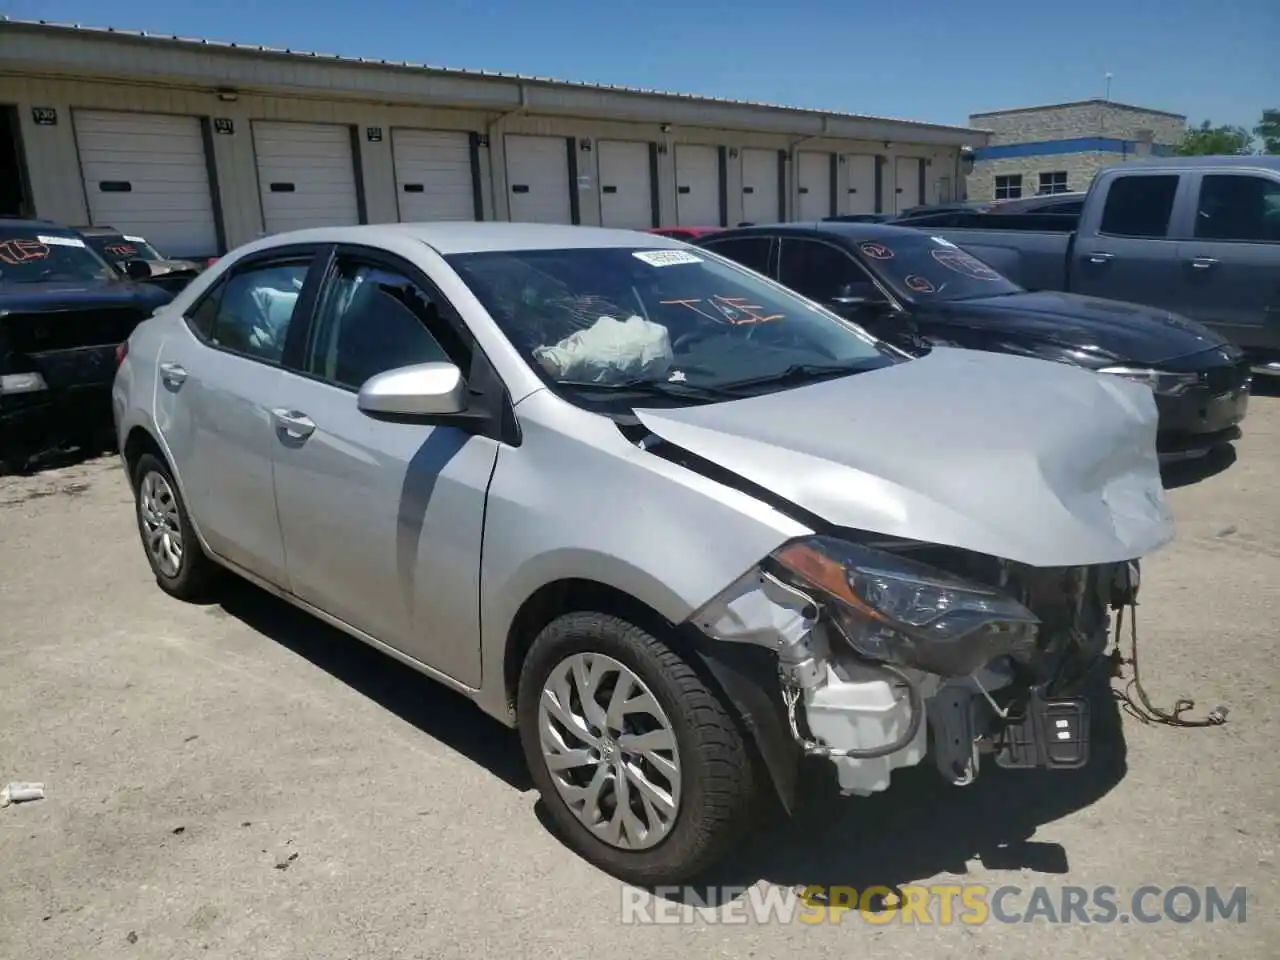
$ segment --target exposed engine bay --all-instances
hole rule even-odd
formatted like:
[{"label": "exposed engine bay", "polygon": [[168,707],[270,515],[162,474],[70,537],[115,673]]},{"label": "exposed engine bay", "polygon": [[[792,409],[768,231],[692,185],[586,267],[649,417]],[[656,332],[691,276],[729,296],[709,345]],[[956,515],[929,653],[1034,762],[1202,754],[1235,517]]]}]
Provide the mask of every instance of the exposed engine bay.
[{"label": "exposed engine bay", "polygon": [[759,645],[776,652],[780,685],[792,736],[807,755],[829,758],[845,794],[866,795],[887,789],[893,769],[917,765],[929,756],[945,779],[961,786],[975,781],[984,754],[1005,768],[1076,768],[1089,758],[1089,708],[1081,689],[1092,671],[1105,668],[1112,612],[1136,603],[1139,569],[1136,561],[1072,567],[1038,568],[954,548],[901,541],[866,543],[819,535],[787,543],[691,618],[702,632],[718,641]]}]

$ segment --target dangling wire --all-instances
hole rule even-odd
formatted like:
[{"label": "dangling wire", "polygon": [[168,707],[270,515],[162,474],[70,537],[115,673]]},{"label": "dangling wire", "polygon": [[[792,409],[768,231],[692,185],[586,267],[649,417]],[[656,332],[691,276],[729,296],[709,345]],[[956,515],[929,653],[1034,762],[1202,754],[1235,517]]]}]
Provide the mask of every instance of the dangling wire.
[{"label": "dangling wire", "polygon": [[1178,698],[1170,711],[1153,706],[1140,681],[1137,647],[1136,604],[1130,604],[1130,638],[1131,656],[1127,662],[1120,655],[1121,636],[1125,607],[1120,607],[1117,613],[1115,634],[1116,656],[1119,662],[1132,664],[1133,675],[1122,690],[1112,689],[1113,696],[1121,703],[1123,711],[1144,724],[1157,724],[1188,728],[1197,728],[1224,725],[1229,708],[1219,705],[1204,718],[1186,718],[1184,714],[1195,709],[1195,701],[1189,698]]}]

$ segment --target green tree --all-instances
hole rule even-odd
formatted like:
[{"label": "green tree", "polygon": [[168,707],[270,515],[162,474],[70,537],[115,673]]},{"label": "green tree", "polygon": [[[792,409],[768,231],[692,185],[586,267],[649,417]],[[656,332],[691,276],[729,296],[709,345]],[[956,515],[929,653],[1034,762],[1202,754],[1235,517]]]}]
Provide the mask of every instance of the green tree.
[{"label": "green tree", "polygon": [[1176,154],[1186,156],[1215,155],[1244,155],[1251,153],[1252,135],[1244,128],[1230,125],[1212,126],[1209,120],[1205,120],[1196,128],[1188,129],[1176,150]]},{"label": "green tree", "polygon": [[1275,108],[1263,109],[1260,122],[1253,130],[1254,135],[1261,141],[1263,153],[1274,155],[1280,155],[1280,109]]}]

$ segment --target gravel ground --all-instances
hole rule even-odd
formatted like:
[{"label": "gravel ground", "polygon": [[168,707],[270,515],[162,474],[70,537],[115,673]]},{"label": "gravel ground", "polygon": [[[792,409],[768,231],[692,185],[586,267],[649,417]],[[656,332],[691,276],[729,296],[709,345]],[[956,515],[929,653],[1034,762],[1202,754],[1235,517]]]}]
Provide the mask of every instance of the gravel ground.
[{"label": "gravel ground", "polygon": [[[151,582],[135,532],[128,490],[115,460],[101,460],[0,482],[0,780],[44,781],[47,799],[0,809],[0,957],[136,958],[561,957],[780,957],[803,949],[806,957],[1085,956],[1185,958],[1280,956],[1276,864],[1280,797],[1275,748],[1280,719],[1276,586],[1280,581],[1280,399],[1256,397],[1235,461],[1173,477],[1179,540],[1144,564],[1141,649],[1148,690],[1159,704],[1193,696],[1199,715],[1218,703],[1231,707],[1227,726],[1202,731],[1146,726],[1103,703],[1099,723],[1118,730],[1092,767],[1079,773],[986,775],[969,789],[946,788],[918,770],[897,775],[891,793],[860,802],[813,795],[798,818],[755,838],[720,879],[762,894],[808,885],[951,884],[1016,885],[1024,892],[1004,902],[1005,912],[1024,913],[1033,888],[1114,886],[1121,914],[1141,885],[1247,888],[1246,920],[1051,925],[1048,921],[979,924],[904,922],[901,916],[844,914],[840,922],[732,922],[733,911],[683,912],[673,900],[638,896],[569,854],[544,828],[514,736],[461,699],[246,585],[232,585],[216,606],[185,605],[169,599]],[[624,902],[680,923],[624,924]]]}]

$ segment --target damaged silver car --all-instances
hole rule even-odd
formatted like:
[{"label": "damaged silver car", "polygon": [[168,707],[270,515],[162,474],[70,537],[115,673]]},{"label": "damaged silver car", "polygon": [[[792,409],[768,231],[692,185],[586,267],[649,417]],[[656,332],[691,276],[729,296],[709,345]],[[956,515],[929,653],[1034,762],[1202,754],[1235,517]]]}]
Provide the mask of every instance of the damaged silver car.
[{"label": "damaged silver car", "polygon": [[135,331],[120,353],[112,403],[144,548],[159,586],[179,598],[194,598],[230,570],[470,697],[485,711],[518,729],[533,778],[563,839],[589,861],[633,883],[678,883],[702,873],[741,838],[744,819],[769,794],[793,810],[801,761],[816,756],[846,795],[889,790],[894,769],[929,763],[953,784],[971,783],[984,766],[1074,768],[1089,760],[1089,716],[1080,684],[1105,662],[1109,621],[1136,600],[1138,560],[1173,538],[1155,456],[1156,407],[1148,387],[1041,360],[941,348],[912,360],[842,318],[749,270],[677,241],[628,231],[497,223],[341,227],[277,235],[234,250]]}]

